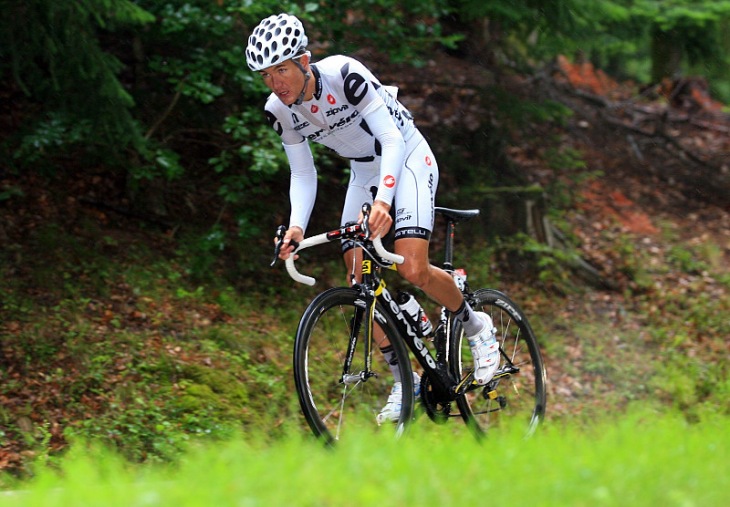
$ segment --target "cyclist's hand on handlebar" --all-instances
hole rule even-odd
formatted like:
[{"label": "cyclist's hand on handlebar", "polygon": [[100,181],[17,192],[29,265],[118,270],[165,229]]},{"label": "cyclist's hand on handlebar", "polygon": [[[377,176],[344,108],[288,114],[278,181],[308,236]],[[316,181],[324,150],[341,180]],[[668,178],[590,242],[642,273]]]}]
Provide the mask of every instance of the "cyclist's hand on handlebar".
[{"label": "cyclist's hand on handlebar", "polygon": [[304,238],[303,230],[297,226],[293,226],[288,229],[281,238],[277,236],[274,240],[275,243],[278,247],[278,258],[285,260],[290,256],[293,251],[297,248]]},{"label": "cyclist's hand on handlebar", "polygon": [[371,208],[368,223],[368,227],[371,233],[371,238],[384,237],[390,229],[392,225],[392,218],[390,215],[390,210],[391,206],[382,201],[375,200]]}]

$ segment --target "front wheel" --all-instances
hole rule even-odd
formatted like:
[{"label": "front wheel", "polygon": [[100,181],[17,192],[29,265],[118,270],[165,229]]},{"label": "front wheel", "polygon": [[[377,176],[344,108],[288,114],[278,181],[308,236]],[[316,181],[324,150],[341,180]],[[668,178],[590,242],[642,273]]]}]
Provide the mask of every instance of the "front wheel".
[{"label": "front wheel", "polygon": [[[294,377],[302,411],[313,433],[330,445],[340,439],[345,430],[356,425],[377,425],[376,417],[388,400],[395,380],[375,343],[369,352],[365,334],[367,313],[365,301],[356,289],[344,287],[328,289],[315,298],[305,310],[297,331],[294,350]],[[401,371],[402,383],[401,414],[393,423],[383,423],[382,428],[400,435],[412,418],[414,402],[414,386],[407,349],[397,333],[395,324],[377,304],[375,314],[380,327],[390,338]],[[370,369],[366,364],[367,355],[373,360]]]},{"label": "front wheel", "polygon": [[[495,427],[511,423],[526,424],[528,435],[533,432],[545,414],[546,406],[546,375],[537,340],[527,318],[519,307],[504,294],[496,290],[480,289],[471,296],[470,303],[475,311],[482,311],[491,317],[497,330],[496,337],[500,344],[501,363],[493,379],[485,387],[471,382],[465,393],[456,400],[460,413],[467,424],[478,436]],[[451,332],[450,365],[456,378],[466,378],[473,369],[473,362],[468,341],[459,323],[455,321]]]}]

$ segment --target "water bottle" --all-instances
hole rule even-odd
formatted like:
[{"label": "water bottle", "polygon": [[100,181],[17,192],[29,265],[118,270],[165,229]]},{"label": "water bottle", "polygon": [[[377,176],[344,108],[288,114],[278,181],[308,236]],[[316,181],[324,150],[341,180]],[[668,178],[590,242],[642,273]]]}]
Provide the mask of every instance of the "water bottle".
[{"label": "water bottle", "polygon": [[403,311],[411,317],[413,322],[417,324],[417,330],[421,332],[421,336],[427,336],[432,331],[433,327],[431,322],[426,313],[416,299],[410,293],[402,291],[398,293],[397,301],[402,311]]}]

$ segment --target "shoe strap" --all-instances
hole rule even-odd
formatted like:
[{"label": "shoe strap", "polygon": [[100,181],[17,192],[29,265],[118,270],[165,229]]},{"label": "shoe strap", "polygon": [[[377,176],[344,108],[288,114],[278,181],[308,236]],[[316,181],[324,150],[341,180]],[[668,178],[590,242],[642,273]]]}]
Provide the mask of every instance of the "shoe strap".
[{"label": "shoe strap", "polygon": [[477,369],[485,367],[489,367],[498,362],[499,358],[500,357],[492,355],[488,355],[475,359],[475,365]]}]

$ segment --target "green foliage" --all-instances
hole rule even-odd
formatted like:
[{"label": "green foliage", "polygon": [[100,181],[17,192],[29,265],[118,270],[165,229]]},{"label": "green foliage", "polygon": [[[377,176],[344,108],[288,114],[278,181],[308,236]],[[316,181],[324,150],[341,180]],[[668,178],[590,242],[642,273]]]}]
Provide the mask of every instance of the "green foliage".
[{"label": "green foliage", "polygon": [[62,151],[70,145],[76,145],[85,141],[91,136],[93,128],[90,120],[84,119],[76,122],[66,114],[58,112],[51,112],[46,119],[40,121],[30,133],[22,138],[18,147],[14,154],[14,158],[21,160],[27,163],[36,163],[51,155]]},{"label": "green foliage", "polygon": [[319,41],[324,42],[331,46],[328,51],[335,53],[348,53],[358,50],[364,45],[387,54],[393,62],[407,62],[419,66],[429,49],[441,46],[451,48],[464,37],[460,34],[445,34],[439,20],[450,13],[449,1],[445,0],[431,0],[416,2],[405,1],[395,2],[388,0],[357,0],[347,2],[308,3],[301,15],[307,25],[311,26]]},{"label": "green foliage", "polygon": [[[292,342],[290,332],[267,331],[279,318],[296,319],[293,311],[281,311],[269,316],[250,310],[261,305],[260,298],[243,298],[228,286],[215,290],[195,284],[183,266],[188,264],[177,254],[168,258],[151,256],[145,244],[119,242],[86,229],[86,241],[69,235],[57,226],[39,230],[27,246],[0,253],[0,328],[2,332],[3,361],[14,366],[0,369],[0,397],[26,400],[11,411],[0,410],[0,438],[26,451],[26,463],[13,463],[19,472],[31,462],[40,464],[57,460],[59,444],[93,439],[115,448],[130,461],[176,461],[180,452],[194,441],[227,438],[244,427],[270,427],[279,417],[296,411],[296,397],[292,398],[288,355],[281,355],[281,360],[269,361],[255,353],[257,346],[269,350],[287,350]],[[30,270],[21,277],[5,276],[20,263]],[[289,404],[284,412],[278,403],[271,403],[271,394]],[[46,253],[43,257],[28,255],[37,249]]]},{"label": "green foliage", "polygon": [[703,262],[696,260],[692,252],[683,246],[673,246],[668,253],[668,260],[680,270],[686,273],[700,273],[708,268]]},{"label": "green foliage", "polygon": [[[651,386],[658,395],[686,414],[687,419],[693,421],[701,420],[708,413],[728,414],[727,406],[723,409],[723,397],[727,395],[729,386],[727,369],[725,365],[708,363],[688,360],[679,351],[668,355],[667,360],[658,367],[658,375],[651,381]],[[670,366],[681,361],[686,366],[680,371]]]},{"label": "green foliage", "polygon": [[566,145],[557,139],[553,147],[548,148],[544,153],[543,158],[548,167],[554,170],[557,177],[553,180],[546,190],[553,211],[569,209],[580,197],[575,194],[575,189],[588,182],[601,176],[602,172],[594,170],[587,170],[587,165],[583,153]]},{"label": "green foliage", "polygon": [[554,27],[570,29],[573,25],[574,17],[572,11],[576,6],[576,1],[550,1],[530,0],[481,2],[477,0],[464,0],[459,3],[459,9],[467,19],[473,19],[486,18],[500,22],[508,29],[523,29],[530,32],[534,27],[544,23]]},{"label": "green foliage", "polygon": [[335,450],[323,448],[318,442],[293,435],[268,443],[262,433],[236,436],[214,445],[194,446],[173,465],[130,466],[120,455],[94,442],[79,442],[57,470],[41,466],[35,479],[18,484],[19,493],[0,496],[0,505],[104,505],[110,507],[153,504],[159,507],[196,507],[202,505],[363,505],[434,505],[448,502],[461,505],[478,504],[485,498],[496,504],[575,505],[619,506],[634,505],[685,505],[722,506],[730,502],[730,479],[722,471],[730,448],[726,416],[708,414],[699,424],[688,424],[677,412],[661,413],[636,406],[627,417],[614,414],[583,426],[569,421],[546,429],[527,441],[516,430],[490,437],[492,459],[507,469],[520,469],[519,487],[495,476],[472,472],[475,458],[484,454],[484,446],[450,424],[436,427],[421,419],[413,431],[399,439],[364,428],[353,438],[339,443]]},{"label": "green foliage", "polygon": [[656,2],[648,0],[640,0],[632,3],[631,15],[638,19],[651,22],[661,31],[667,31],[692,27],[702,28],[711,26],[720,18],[730,14],[730,3],[726,0],[672,0],[661,2]]},{"label": "green foliage", "polygon": [[[726,316],[730,306],[727,301],[719,300],[706,292],[706,287],[700,282],[694,281],[689,287],[673,287],[668,291],[661,307],[653,307],[642,297],[642,307],[646,310],[648,322],[652,325],[652,333],[657,341],[670,344],[677,347],[688,347],[696,340],[701,340],[720,345],[723,337],[728,336],[730,332],[730,324],[727,320]],[[663,326],[657,325],[661,321],[665,321]]]},{"label": "green foliage", "polygon": [[[696,73],[708,77],[715,92],[725,92],[719,96],[727,102],[729,96],[726,90],[730,81],[728,54],[730,45],[727,34],[727,27],[730,20],[730,2],[711,0],[675,0],[660,2],[649,0],[593,0],[543,1],[525,0],[516,1],[501,0],[486,2],[474,0],[452,1],[453,10],[465,21],[478,21],[489,20],[490,35],[489,45],[494,53],[507,55],[513,62],[522,63],[536,59],[544,61],[558,54],[584,56],[612,75],[623,78],[629,77],[644,82],[657,82],[664,77],[677,77],[674,73]],[[652,52],[652,44],[664,40],[666,52]],[[672,74],[657,74],[658,69],[670,69]]]},{"label": "green foliage", "polygon": [[17,197],[22,197],[24,194],[20,188],[12,186],[4,186],[0,191],[0,203],[10,200]]},{"label": "green foliage", "polygon": [[455,10],[465,21],[476,21],[489,20],[491,32],[502,35],[490,40],[490,45],[499,45],[499,50],[514,58],[521,60],[528,56],[545,57],[566,51],[570,52],[579,45],[577,41],[588,28],[583,26],[583,20],[580,15],[582,0],[556,1],[522,0],[515,1],[501,0],[487,2],[477,0],[458,0],[453,2]]},{"label": "green foliage", "polygon": [[618,272],[626,276],[632,281],[633,285],[630,290],[640,293],[650,290],[653,286],[653,271],[649,269],[650,263],[650,258],[646,251],[635,244],[630,237],[622,236],[615,239],[615,246],[617,269]]},{"label": "green foliage", "polygon": [[191,259],[190,264],[190,273],[196,278],[205,278],[205,276],[210,274],[212,268],[221,254],[225,249],[227,245],[227,238],[224,230],[219,225],[214,225],[210,230],[195,238],[185,242],[189,247]]},{"label": "green foliage", "polygon": [[570,245],[566,245],[561,248],[552,247],[538,241],[522,232],[507,238],[501,238],[497,243],[499,250],[498,256],[504,258],[514,268],[518,266],[525,278],[536,278],[536,282],[542,287],[553,292],[561,294],[570,294],[579,292],[583,289],[575,275],[575,269],[580,260],[580,253]]},{"label": "green foliage", "polygon": [[498,87],[494,87],[488,90],[490,102],[496,110],[501,120],[507,122],[512,128],[523,128],[535,123],[554,123],[558,125],[565,125],[574,114],[572,110],[560,103],[549,99],[539,102],[527,100],[514,94],[513,91]]},{"label": "green foliage", "polygon": [[178,381],[176,387],[181,391],[173,402],[173,410],[182,418],[182,428],[185,432],[194,434],[218,432],[221,437],[226,431],[242,422],[247,416],[249,401],[249,393],[244,383],[229,372],[216,368],[208,368],[198,365],[186,365],[177,373]]},{"label": "green foliage", "polygon": [[[271,210],[265,197],[288,182],[288,168],[277,137],[264,120],[261,107],[267,91],[258,77],[246,67],[244,52],[248,32],[262,17],[285,10],[302,16],[313,42],[334,41],[328,51],[351,51],[359,44],[386,41],[381,47],[401,59],[410,59],[431,44],[449,44],[450,38],[441,34],[438,18],[446,11],[441,1],[402,5],[392,9],[390,3],[366,1],[348,5],[263,1],[220,2],[173,0],[166,2],[118,0],[97,0],[81,3],[62,3],[37,0],[30,2],[8,1],[0,28],[0,77],[13,82],[36,107],[23,109],[22,128],[1,146],[18,167],[44,169],[51,175],[59,168],[58,157],[72,157],[82,165],[98,168],[98,164],[128,172],[129,192],[134,193],[157,180],[195,179],[212,168],[217,173],[219,200],[238,225],[234,234],[244,239],[261,235],[261,217]],[[387,26],[372,20],[375,10],[389,15]],[[202,245],[204,257],[214,250]],[[199,154],[193,146],[207,146]],[[218,235],[219,229],[205,236]]]},{"label": "green foliage", "polygon": [[[665,77],[675,78],[679,72],[683,74],[694,73],[706,76],[715,90],[719,90],[730,81],[727,55],[729,47],[727,37],[723,35],[724,29],[730,19],[730,2],[710,0],[674,0],[666,2],[656,2],[648,0],[616,2],[606,13],[614,16],[605,27],[616,29],[626,39],[633,41],[632,47],[623,47],[619,44],[611,47],[596,45],[593,54],[602,56],[596,63],[605,63],[622,58],[628,61],[636,61],[636,57],[652,59],[653,74],[649,76],[648,71],[634,75],[642,80],[656,82]],[[724,94],[721,98],[727,101],[730,95]],[[605,7],[615,2],[602,2]],[[624,72],[629,69],[629,65],[624,65]],[[661,50],[663,45],[669,53]],[[647,42],[654,44],[651,49]]]},{"label": "green foliage", "polygon": [[586,168],[586,164],[580,151],[571,148],[569,147],[561,146],[558,148],[549,148],[546,153],[545,158],[549,167],[560,172],[567,172],[579,170],[582,174],[582,170]]},{"label": "green foliage", "polygon": [[165,77],[174,90],[203,104],[210,104],[224,93],[224,88],[215,83],[216,77],[221,72],[223,63],[240,64],[243,59],[240,46],[234,46],[231,52],[222,54],[208,47],[196,47],[199,43],[198,37],[207,37],[214,42],[224,40],[233,27],[233,17],[219,13],[211,13],[185,3],[176,8],[170,3],[164,5],[159,13],[161,24],[158,37],[178,38],[179,44],[192,46],[180,56],[168,54],[153,55],[150,61],[150,70],[162,77]]},{"label": "green foliage", "polygon": [[230,116],[225,119],[223,128],[235,144],[233,148],[222,151],[219,156],[211,158],[209,162],[220,176],[219,194],[225,203],[239,206],[244,209],[238,216],[239,224],[244,225],[240,230],[244,238],[260,234],[260,230],[252,226],[261,212],[261,205],[268,207],[265,196],[269,194],[272,187],[269,183],[282,177],[282,169],[289,166],[281,146],[281,141],[272,129],[262,129],[259,125],[264,116],[258,111],[249,110],[235,116]]},{"label": "green foliage", "polygon": [[0,30],[0,74],[6,81],[11,78],[26,97],[42,107],[42,113],[30,118],[20,145],[14,155],[23,162],[36,162],[39,157],[54,154],[55,150],[65,146],[82,144],[116,146],[120,149],[139,143],[142,137],[130,111],[134,104],[133,97],[117,77],[124,66],[118,57],[104,48],[102,37],[106,34],[151,22],[154,18],[135,3],[128,0],[93,0],[85,2],[55,2],[43,0],[27,1],[5,1]]}]

